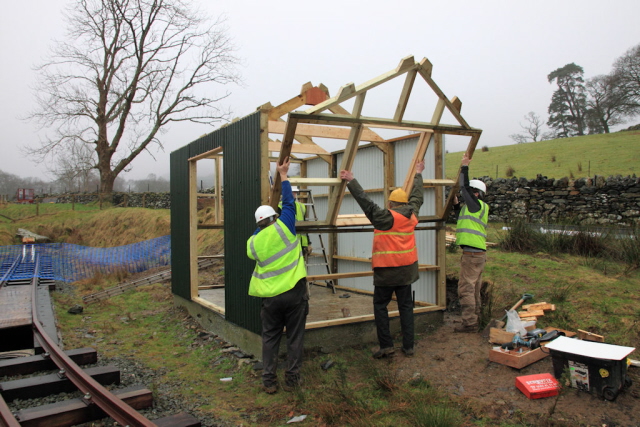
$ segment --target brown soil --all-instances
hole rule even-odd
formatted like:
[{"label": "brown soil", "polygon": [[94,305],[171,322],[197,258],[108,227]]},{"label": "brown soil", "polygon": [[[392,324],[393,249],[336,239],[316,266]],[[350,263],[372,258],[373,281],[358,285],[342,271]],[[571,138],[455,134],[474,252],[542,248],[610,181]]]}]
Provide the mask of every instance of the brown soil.
[{"label": "brown soil", "polygon": [[569,388],[565,388],[558,397],[550,397],[539,399],[529,399],[515,387],[516,377],[542,373],[553,373],[552,358],[549,356],[520,370],[489,361],[489,353],[493,346],[478,333],[454,333],[453,328],[461,322],[458,314],[446,313],[444,325],[431,333],[420,335],[417,344],[415,357],[407,358],[400,354],[386,362],[400,371],[403,377],[410,378],[418,375],[449,394],[463,406],[465,412],[479,417],[492,419],[499,423],[538,425],[584,426],[640,426],[640,407],[638,400],[640,396],[640,368],[629,367],[628,373],[634,383],[631,387],[622,391],[615,401],[611,402],[595,395]]}]

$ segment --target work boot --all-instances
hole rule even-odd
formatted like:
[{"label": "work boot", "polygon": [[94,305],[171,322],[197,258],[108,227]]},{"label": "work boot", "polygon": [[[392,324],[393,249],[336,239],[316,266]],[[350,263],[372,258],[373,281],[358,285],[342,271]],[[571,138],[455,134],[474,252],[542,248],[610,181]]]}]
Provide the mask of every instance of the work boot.
[{"label": "work boot", "polygon": [[373,354],[373,358],[378,359],[392,355],[396,352],[395,351],[393,347],[388,347],[386,348],[381,348]]},{"label": "work boot", "polygon": [[401,349],[405,356],[408,357],[413,357],[414,355],[414,348],[406,349],[404,347]]},{"label": "work boot", "polygon": [[475,325],[471,325],[463,326],[465,325],[454,327],[454,332],[459,333],[477,333],[478,331],[478,326],[477,324]]},{"label": "work boot", "polygon": [[267,385],[263,384],[262,387],[263,391],[268,394],[275,394],[277,391],[277,385]]}]

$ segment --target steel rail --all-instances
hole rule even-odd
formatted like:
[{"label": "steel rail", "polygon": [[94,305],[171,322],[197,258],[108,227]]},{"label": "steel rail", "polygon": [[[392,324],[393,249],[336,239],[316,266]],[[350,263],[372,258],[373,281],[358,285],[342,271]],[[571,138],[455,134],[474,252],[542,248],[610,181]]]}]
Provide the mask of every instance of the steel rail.
[{"label": "steel rail", "polygon": [[20,262],[20,259],[22,255],[18,255],[11,265],[7,270],[0,280],[0,286],[4,286],[5,282],[6,283],[13,273],[13,272],[17,267]]},{"label": "steel rail", "polygon": [[[103,411],[123,427],[153,427],[157,425],[146,418],[88,375],[77,365],[58,347],[45,331],[37,316],[37,292],[38,282],[37,273],[32,280],[32,308],[33,326],[36,337],[49,356],[61,370],[61,374],[65,375],[84,395],[83,399],[87,405],[94,403]],[[39,261],[36,257],[34,268],[36,274],[39,267]]]},{"label": "steel rail", "polygon": [[12,412],[6,403],[4,399],[0,395],[0,427],[20,427],[20,423],[16,419]]}]

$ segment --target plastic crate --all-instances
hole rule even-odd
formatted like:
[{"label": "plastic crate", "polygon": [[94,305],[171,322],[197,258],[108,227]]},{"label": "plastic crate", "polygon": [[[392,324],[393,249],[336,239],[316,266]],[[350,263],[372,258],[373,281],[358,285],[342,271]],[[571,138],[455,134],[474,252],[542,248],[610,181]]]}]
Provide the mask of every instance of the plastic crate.
[{"label": "plastic crate", "polygon": [[551,354],[555,377],[559,380],[566,369],[570,376],[571,386],[579,390],[595,394],[609,401],[615,400],[622,389],[631,385],[631,380],[627,374],[627,357],[635,348],[580,340],[564,337],[560,337],[545,346]]}]

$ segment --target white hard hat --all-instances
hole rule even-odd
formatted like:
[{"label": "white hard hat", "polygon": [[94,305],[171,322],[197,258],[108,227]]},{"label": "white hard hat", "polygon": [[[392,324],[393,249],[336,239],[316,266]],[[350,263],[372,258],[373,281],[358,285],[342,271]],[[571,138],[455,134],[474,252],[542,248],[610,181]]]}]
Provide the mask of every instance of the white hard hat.
[{"label": "white hard hat", "polygon": [[292,192],[296,192],[300,190],[299,189],[297,186],[291,186],[291,188]]},{"label": "white hard hat", "polygon": [[267,205],[263,205],[259,207],[256,209],[255,214],[256,223],[257,223],[265,219],[276,215],[275,211],[271,206]]},{"label": "white hard hat", "polygon": [[469,182],[469,186],[473,188],[477,189],[483,192],[484,193],[486,193],[486,184],[483,182],[479,180],[470,180]]}]

